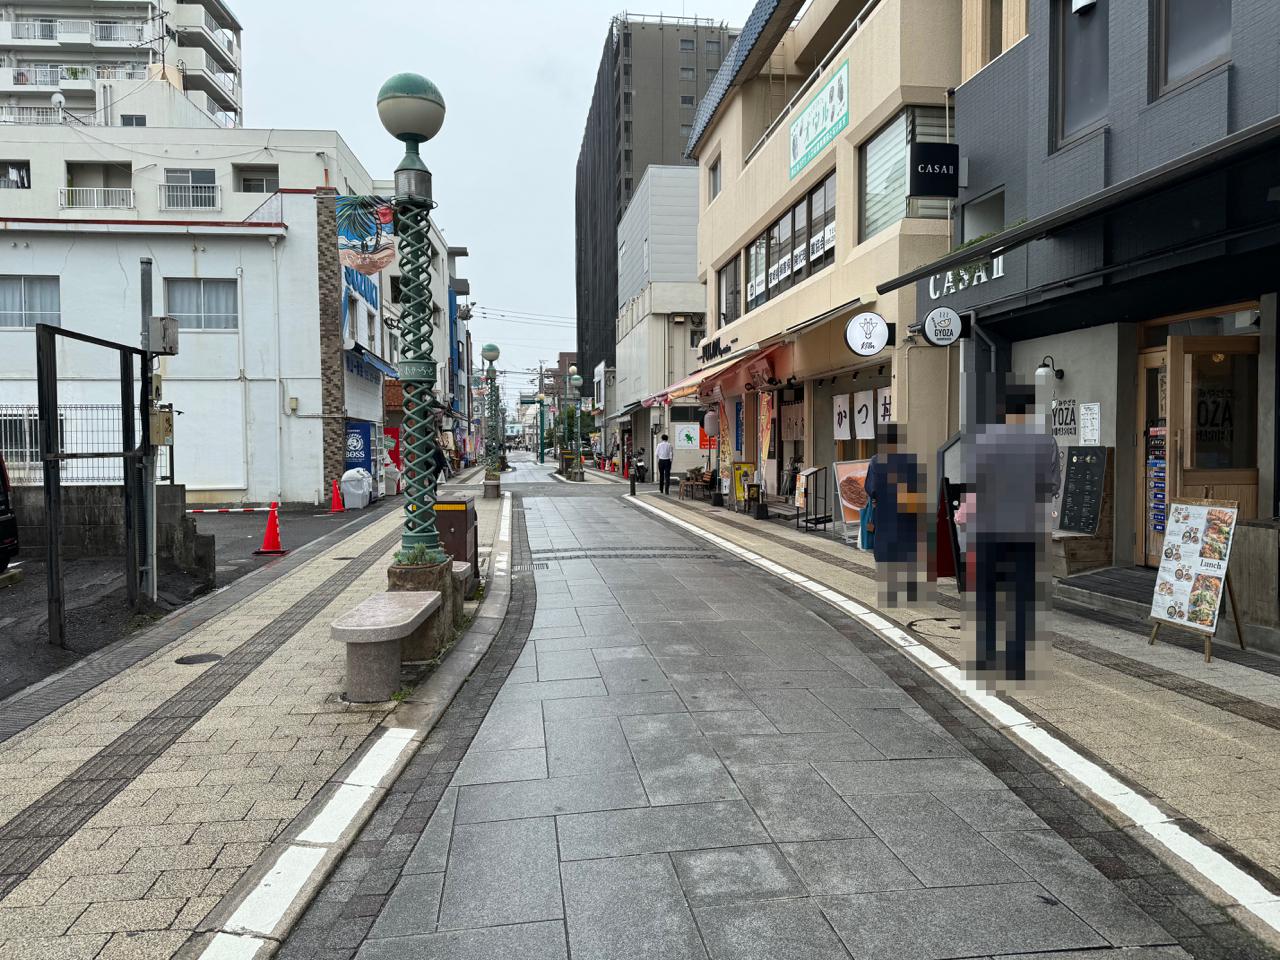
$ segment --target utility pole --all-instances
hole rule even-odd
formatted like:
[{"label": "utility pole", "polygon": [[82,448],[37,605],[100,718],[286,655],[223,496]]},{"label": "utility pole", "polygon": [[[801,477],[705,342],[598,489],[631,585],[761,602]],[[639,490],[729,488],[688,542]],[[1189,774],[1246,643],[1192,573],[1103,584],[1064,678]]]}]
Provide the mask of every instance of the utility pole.
[{"label": "utility pole", "polygon": [[153,603],[157,598],[157,579],[156,492],[156,458],[151,433],[151,421],[154,408],[153,369],[154,360],[151,350],[151,318],[153,314],[153,262],[149,257],[140,260],[141,276],[141,344],[143,351],[141,366],[141,382],[143,397],[141,408],[141,423],[143,506],[142,528],[143,534],[142,550],[144,561],[143,592]]}]

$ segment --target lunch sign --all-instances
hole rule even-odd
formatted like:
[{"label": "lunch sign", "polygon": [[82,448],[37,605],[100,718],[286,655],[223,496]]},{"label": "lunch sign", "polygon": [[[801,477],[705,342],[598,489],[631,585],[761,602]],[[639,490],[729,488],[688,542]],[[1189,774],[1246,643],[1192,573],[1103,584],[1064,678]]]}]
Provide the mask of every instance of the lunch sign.
[{"label": "lunch sign", "polygon": [[1238,512],[1238,502],[1218,500],[1176,499],[1171,501],[1150,617],[1157,624],[1171,624],[1210,636],[1216,633],[1224,592],[1231,590],[1227,580],[1227,571]]}]

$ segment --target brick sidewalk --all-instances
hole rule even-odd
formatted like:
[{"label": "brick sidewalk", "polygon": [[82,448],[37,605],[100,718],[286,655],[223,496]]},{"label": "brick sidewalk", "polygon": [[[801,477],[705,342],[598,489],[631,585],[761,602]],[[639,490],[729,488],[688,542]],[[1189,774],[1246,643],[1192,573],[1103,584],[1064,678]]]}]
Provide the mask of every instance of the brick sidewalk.
[{"label": "brick sidewalk", "polygon": [[[340,700],[346,654],[329,638],[329,624],[338,614],[385,587],[385,569],[399,543],[400,511],[395,511],[352,534],[57,711],[0,744],[0,957],[169,958],[389,712],[388,705],[351,705]],[[498,502],[478,503],[482,538],[495,533]],[[212,661],[183,666],[178,659],[206,655]]]},{"label": "brick sidewalk", "polygon": [[[1010,691],[1009,696],[1173,812],[1191,820],[1265,872],[1280,877],[1280,703],[1280,683],[1275,675],[1219,657],[1206,665],[1196,647],[1161,642],[1148,647],[1146,632],[1055,610],[1045,620],[1054,643],[1039,668],[1044,672],[1030,689]],[[874,568],[870,556],[831,540],[801,533],[779,523],[762,523],[710,507],[647,494],[646,501],[778,562],[871,607],[877,604]],[[943,590],[938,603],[916,603],[886,612],[956,663],[971,657],[973,642],[961,627],[962,603],[955,593]],[[1245,660],[1272,666],[1256,655]]]}]

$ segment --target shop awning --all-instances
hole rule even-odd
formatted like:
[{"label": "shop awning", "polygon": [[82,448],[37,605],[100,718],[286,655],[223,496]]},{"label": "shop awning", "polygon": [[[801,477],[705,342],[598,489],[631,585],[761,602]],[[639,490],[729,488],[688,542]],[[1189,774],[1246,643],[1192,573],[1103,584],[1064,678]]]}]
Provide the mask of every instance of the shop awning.
[{"label": "shop awning", "polygon": [[847,302],[806,320],[795,323],[783,331],[768,338],[760,343],[759,347],[768,347],[789,340],[795,339],[799,334],[807,332],[833,320],[843,319],[851,315],[862,302],[860,298],[855,298]]},{"label": "shop awning", "polygon": [[642,403],[638,401],[629,404],[609,419],[616,421],[630,418],[632,414],[642,408]]},{"label": "shop awning", "polygon": [[1008,229],[877,286],[877,292],[883,295],[955,268],[991,258],[1063,230],[1211,171],[1227,162],[1238,160],[1280,142],[1280,117],[1273,117],[1153,169],[1128,179],[1053,212]]},{"label": "shop awning", "polygon": [[353,353],[361,360],[377,369],[390,379],[399,379],[397,368],[370,351],[359,343],[355,343],[351,348]]},{"label": "shop awning", "polygon": [[654,395],[645,399],[642,405],[649,407],[668,404],[673,401],[697,394],[701,386],[707,379],[720,375],[761,350],[761,344],[757,343],[739,352],[731,359],[705,368],[671,385]]}]

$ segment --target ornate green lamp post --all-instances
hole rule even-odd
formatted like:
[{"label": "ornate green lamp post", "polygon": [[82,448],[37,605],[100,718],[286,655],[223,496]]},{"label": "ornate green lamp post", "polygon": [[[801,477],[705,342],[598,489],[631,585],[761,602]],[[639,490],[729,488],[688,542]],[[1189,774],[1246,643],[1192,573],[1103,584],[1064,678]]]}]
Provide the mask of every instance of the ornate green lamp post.
[{"label": "ornate green lamp post", "polygon": [[482,347],[481,358],[488,363],[486,374],[486,395],[488,403],[488,426],[486,440],[486,462],[492,468],[497,468],[499,461],[500,440],[498,434],[499,409],[496,370],[494,365],[500,356],[500,349],[495,344],[487,344]]},{"label": "ornate green lamp post", "polygon": [[429,235],[430,213],[433,208],[431,174],[420,157],[419,146],[439,133],[445,117],[445,102],[437,87],[425,77],[407,72],[389,78],[378,94],[377,107],[383,127],[406,145],[406,153],[395,173],[395,209],[400,246],[402,314],[402,349],[398,368],[404,391],[404,425],[406,500],[401,546],[407,551],[419,545],[431,551],[440,549],[434,506],[437,480],[434,417],[437,368],[433,355],[432,324],[433,300],[430,285],[430,261],[434,253]]},{"label": "ornate green lamp post", "polygon": [[584,380],[579,374],[575,373],[569,378],[575,392],[574,421],[574,438],[573,449],[574,455],[573,468],[569,479],[577,480],[582,479],[581,472],[582,468],[581,463],[580,441],[581,437],[581,396],[580,391]]}]

